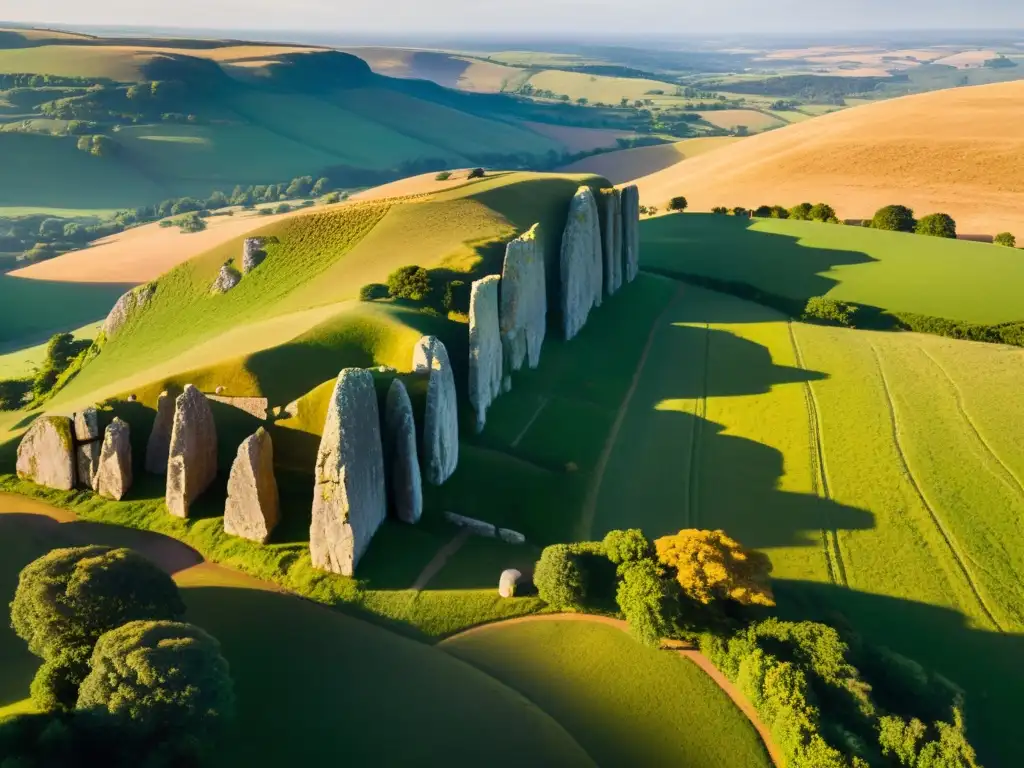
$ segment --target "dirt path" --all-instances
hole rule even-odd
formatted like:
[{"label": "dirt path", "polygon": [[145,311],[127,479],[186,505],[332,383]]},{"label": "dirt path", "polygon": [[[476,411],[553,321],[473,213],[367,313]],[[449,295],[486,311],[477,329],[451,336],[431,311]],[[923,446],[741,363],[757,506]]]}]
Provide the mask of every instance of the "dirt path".
[{"label": "dirt path", "polygon": [[[694,648],[672,648],[663,649],[676,653],[692,662],[709,676],[744,714],[757,731],[767,750],[773,764],[779,768],[784,768],[784,761],[780,750],[774,742],[771,733],[747,698],[702,654]],[[616,628],[624,632],[629,632],[628,624],[623,620],[587,614],[567,613],[563,614],[544,614],[524,616],[473,627],[444,639],[437,644],[442,647],[451,641],[516,624],[546,621],[576,621],[600,624]]]}]

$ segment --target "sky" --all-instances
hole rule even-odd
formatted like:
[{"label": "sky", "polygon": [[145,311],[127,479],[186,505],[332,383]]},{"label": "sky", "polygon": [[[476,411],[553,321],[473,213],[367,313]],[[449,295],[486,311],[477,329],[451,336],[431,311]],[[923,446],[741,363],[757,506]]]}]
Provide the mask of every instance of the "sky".
[{"label": "sky", "polygon": [[961,29],[1024,29],[1024,0],[777,0],[231,0],[174,0],[170,3],[139,0],[0,0],[0,20],[49,24],[150,26],[211,29],[310,30],[345,33],[434,34],[460,35],[466,33],[559,35],[588,34],[701,34],[773,32],[796,33],[871,30]]}]

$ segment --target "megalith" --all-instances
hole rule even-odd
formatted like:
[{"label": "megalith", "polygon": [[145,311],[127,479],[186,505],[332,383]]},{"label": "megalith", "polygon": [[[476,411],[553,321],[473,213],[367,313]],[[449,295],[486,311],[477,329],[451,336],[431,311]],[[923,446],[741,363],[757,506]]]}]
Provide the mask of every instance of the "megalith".
[{"label": "megalith", "polygon": [[95,478],[95,490],[101,496],[120,501],[131,487],[133,481],[132,464],[132,456],[130,440],[130,426],[124,421],[116,417],[105,430],[98,467]]},{"label": "megalith", "polygon": [[421,461],[424,479],[434,485],[442,485],[457,469],[459,446],[458,409],[453,371],[446,348],[440,340],[432,336],[424,336],[416,344],[413,351],[412,367],[415,372],[429,375],[423,428]]},{"label": "megalith", "polygon": [[104,322],[102,330],[105,337],[109,342],[128,321],[132,315],[146,307],[156,291],[156,284],[148,284],[130,290],[121,296],[112,308]]},{"label": "megalith", "polygon": [[561,289],[561,305],[563,320],[563,331],[567,340],[575,337],[585,324],[592,308],[600,305],[603,286],[603,267],[601,251],[601,235],[597,204],[592,190],[586,186],[581,186],[570,202],[569,214],[562,241],[560,263]]},{"label": "megalith", "polygon": [[385,404],[383,445],[388,494],[391,505],[398,519],[406,523],[416,524],[422,516],[423,503],[422,484],[417,445],[416,428],[411,400],[403,382],[396,378],[389,387]]},{"label": "megalith", "polygon": [[280,519],[280,505],[278,489],[274,473],[272,436],[262,427],[241,443],[230,472],[223,525],[226,533],[265,544]]},{"label": "megalith", "polygon": [[329,405],[317,459],[310,539],[311,562],[317,568],[351,577],[373,536],[385,518],[387,503],[379,411],[373,375],[367,370],[351,368],[340,371]]},{"label": "megalith", "polygon": [[623,274],[621,193],[615,189],[602,190],[601,203],[603,207],[602,228],[602,250],[604,265],[604,286],[608,296],[614,295],[621,287]]},{"label": "megalith", "polygon": [[217,475],[217,434],[211,408],[205,394],[189,383],[175,402],[167,469],[166,505],[172,515],[187,519],[191,505],[210,485]]},{"label": "megalith", "polygon": [[61,416],[40,416],[32,424],[22,439],[17,449],[16,470],[18,477],[51,488],[61,490],[72,490],[75,485],[75,465],[73,443],[73,432],[71,419]]},{"label": "megalith", "polygon": [[520,370],[525,359],[531,368],[537,368],[546,332],[547,299],[544,249],[538,224],[534,225],[527,233],[509,243],[506,250],[500,287],[500,326],[504,356],[503,367],[503,390],[508,391],[511,385],[511,372]]},{"label": "megalith", "polygon": [[74,429],[76,471],[78,487],[96,490],[95,477],[100,459],[103,436],[100,431],[98,413],[95,407],[91,407],[75,414],[73,419]]},{"label": "megalith", "polygon": [[148,473],[159,475],[167,475],[171,438],[171,433],[173,428],[175,408],[175,398],[165,391],[159,395],[155,420],[148,440],[145,459],[145,468]]},{"label": "megalith", "polygon": [[499,319],[499,289],[501,278],[497,275],[491,275],[472,283],[469,319],[469,400],[475,411],[477,432],[482,431],[486,423],[487,410],[500,393],[502,385],[502,348]]},{"label": "megalith", "polygon": [[218,294],[222,294],[226,293],[238,285],[241,280],[241,274],[231,266],[225,265],[221,267],[217,277],[211,285],[211,293]]},{"label": "megalith", "polygon": [[639,196],[638,188],[633,184],[622,189],[621,194],[622,246],[622,254],[624,277],[627,282],[632,282],[638,274],[639,264]]},{"label": "megalith", "polygon": [[265,259],[266,255],[264,248],[264,239],[258,238],[246,238],[243,244],[242,269],[242,274],[245,275],[249,273],[259,265]]}]

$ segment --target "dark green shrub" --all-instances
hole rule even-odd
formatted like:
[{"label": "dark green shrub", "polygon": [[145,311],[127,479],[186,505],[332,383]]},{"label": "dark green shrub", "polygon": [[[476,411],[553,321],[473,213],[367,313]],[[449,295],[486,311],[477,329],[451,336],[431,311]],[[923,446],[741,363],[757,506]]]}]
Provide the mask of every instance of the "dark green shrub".
[{"label": "dark green shrub", "polygon": [[440,182],[449,180],[453,174],[449,171],[442,171],[435,176],[435,180]]},{"label": "dark green shrub", "polygon": [[789,211],[782,206],[776,205],[771,207],[771,211],[770,214],[771,218],[784,220],[790,217]]},{"label": "dark green shrub", "polygon": [[203,231],[207,228],[207,224],[197,211],[184,216],[176,222],[179,228],[182,233],[195,233]]},{"label": "dark green shrub", "polygon": [[431,291],[431,287],[429,274],[424,268],[417,266],[404,266],[390,274],[387,279],[387,285],[390,297],[422,301]]},{"label": "dark green shrub", "polygon": [[741,206],[736,206],[731,210],[732,215],[739,217],[744,217],[749,216],[749,211],[745,208]]},{"label": "dark green shrub", "polygon": [[292,210],[292,206],[287,203],[280,203],[274,210],[274,214],[281,214],[290,212]]},{"label": "dark green shrub", "polygon": [[45,660],[36,673],[30,685],[30,697],[36,709],[43,712],[72,710],[76,705],[79,686],[88,673],[91,648],[85,644],[60,651],[55,657]]},{"label": "dark green shrub", "polygon": [[789,209],[789,218],[802,221],[810,221],[810,214],[813,207],[812,204],[805,202],[793,207],[794,208]]},{"label": "dark green shrub", "polygon": [[474,168],[468,173],[468,178],[471,179],[481,178],[485,176],[485,170],[482,168]]},{"label": "dark green shrub", "polygon": [[949,215],[942,213],[936,213],[923,217],[917,224],[915,230],[916,234],[944,238],[955,239],[957,235],[955,222]]},{"label": "dark green shrub", "polygon": [[870,225],[873,228],[883,230],[909,233],[914,232],[917,223],[912,210],[904,206],[898,205],[889,205],[880,209],[875,213]]},{"label": "dark green shrub", "polygon": [[772,217],[772,207],[767,205],[762,205],[753,211],[753,216],[760,218],[768,218]]},{"label": "dark green shrub", "polygon": [[1011,232],[1003,232],[998,234],[994,238],[993,243],[1000,246],[1012,248],[1016,247],[1016,238]]},{"label": "dark green shrub", "polygon": [[388,286],[380,283],[372,283],[364,285],[360,288],[359,297],[361,301],[373,301],[378,299],[387,298],[389,294]]},{"label": "dark green shrub", "polygon": [[669,203],[668,209],[673,212],[684,212],[688,207],[688,202],[686,198],[682,196],[672,197]]},{"label": "dark green shrub", "polygon": [[446,311],[467,314],[469,310],[470,298],[470,287],[465,281],[459,280],[454,280],[446,284],[443,299],[443,307]]},{"label": "dark green shrub", "polygon": [[808,299],[803,314],[802,319],[806,321],[817,321],[849,327],[853,327],[856,310],[854,306],[821,296]]},{"label": "dark green shrub", "polygon": [[661,638],[669,634],[678,602],[678,589],[673,587],[673,582],[665,578],[657,563],[649,559],[623,563],[619,570],[621,578],[616,595],[616,601],[633,634],[641,643],[653,647],[659,647]]},{"label": "dark green shrub", "polygon": [[712,213],[718,215],[727,215],[729,211],[727,207],[721,206],[717,206],[712,208]]},{"label": "dark green shrub", "polygon": [[576,555],[572,554],[568,545],[556,544],[546,547],[543,551],[535,569],[534,582],[541,599],[557,610],[578,610],[582,609],[586,593],[586,580]]},{"label": "dark green shrub", "polygon": [[829,204],[820,203],[813,205],[808,214],[809,220],[825,223],[838,223],[838,219],[835,211]]},{"label": "dark green shrub", "polygon": [[653,551],[650,543],[640,529],[630,529],[626,530],[613,530],[606,535],[602,543],[603,550],[609,560],[616,565],[637,561],[653,557]]}]

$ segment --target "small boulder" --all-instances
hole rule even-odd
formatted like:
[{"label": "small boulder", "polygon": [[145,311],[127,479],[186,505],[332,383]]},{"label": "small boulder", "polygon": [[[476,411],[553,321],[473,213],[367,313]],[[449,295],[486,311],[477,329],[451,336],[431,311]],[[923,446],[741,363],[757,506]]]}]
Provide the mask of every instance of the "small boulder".
[{"label": "small boulder", "polygon": [[222,294],[226,293],[238,285],[241,280],[241,275],[232,267],[226,265],[221,267],[219,274],[211,286],[211,293],[216,294]]},{"label": "small boulder", "polygon": [[226,388],[222,386],[218,386],[215,390],[215,394],[220,395],[222,395],[226,390]]},{"label": "small boulder", "polygon": [[458,406],[453,372],[446,348],[440,340],[432,336],[424,336],[416,344],[413,351],[412,367],[415,372],[429,375],[426,405],[424,416],[421,460],[424,478],[433,485],[442,485],[457,469],[459,445]]},{"label": "small boulder", "polygon": [[100,430],[98,413],[95,406],[74,414],[74,434],[76,446],[76,463],[77,483],[78,487],[96,490],[95,477],[99,464],[102,445],[102,436]]},{"label": "small boulder", "polygon": [[156,415],[147,445],[145,461],[145,468],[148,473],[159,475],[166,475],[168,464],[172,429],[174,420],[175,399],[165,390],[159,395]]},{"label": "small boulder", "polygon": [[267,257],[264,248],[265,243],[263,238],[246,238],[243,245],[242,270],[242,274],[248,274],[260,264]]},{"label": "small boulder", "polygon": [[280,518],[280,505],[278,489],[274,473],[272,440],[270,434],[261,427],[257,432],[249,437],[240,445],[230,473],[224,519],[225,533],[265,544]]},{"label": "small boulder", "polygon": [[176,400],[167,470],[166,504],[171,514],[181,518],[187,518],[191,504],[210,486],[217,474],[217,434],[212,412],[207,397],[190,383]]},{"label": "small boulder", "polygon": [[387,394],[384,419],[384,454],[389,498],[399,520],[413,524],[418,522],[422,516],[423,502],[422,485],[416,438],[416,428],[411,400],[403,382],[397,378],[392,381]]},{"label": "small boulder", "polygon": [[46,487],[61,490],[72,490],[75,485],[75,469],[72,422],[69,418],[60,416],[40,416],[32,424],[20,442],[17,452],[16,470],[18,477]]},{"label": "small boulder", "polygon": [[511,598],[515,596],[517,587],[522,576],[521,572],[515,569],[508,569],[502,572],[499,582],[499,595],[504,598]]},{"label": "small boulder", "polygon": [[95,490],[101,496],[120,501],[131,487],[133,479],[132,468],[132,457],[129,425],[116,416],[105,431],[95,482]]}]

